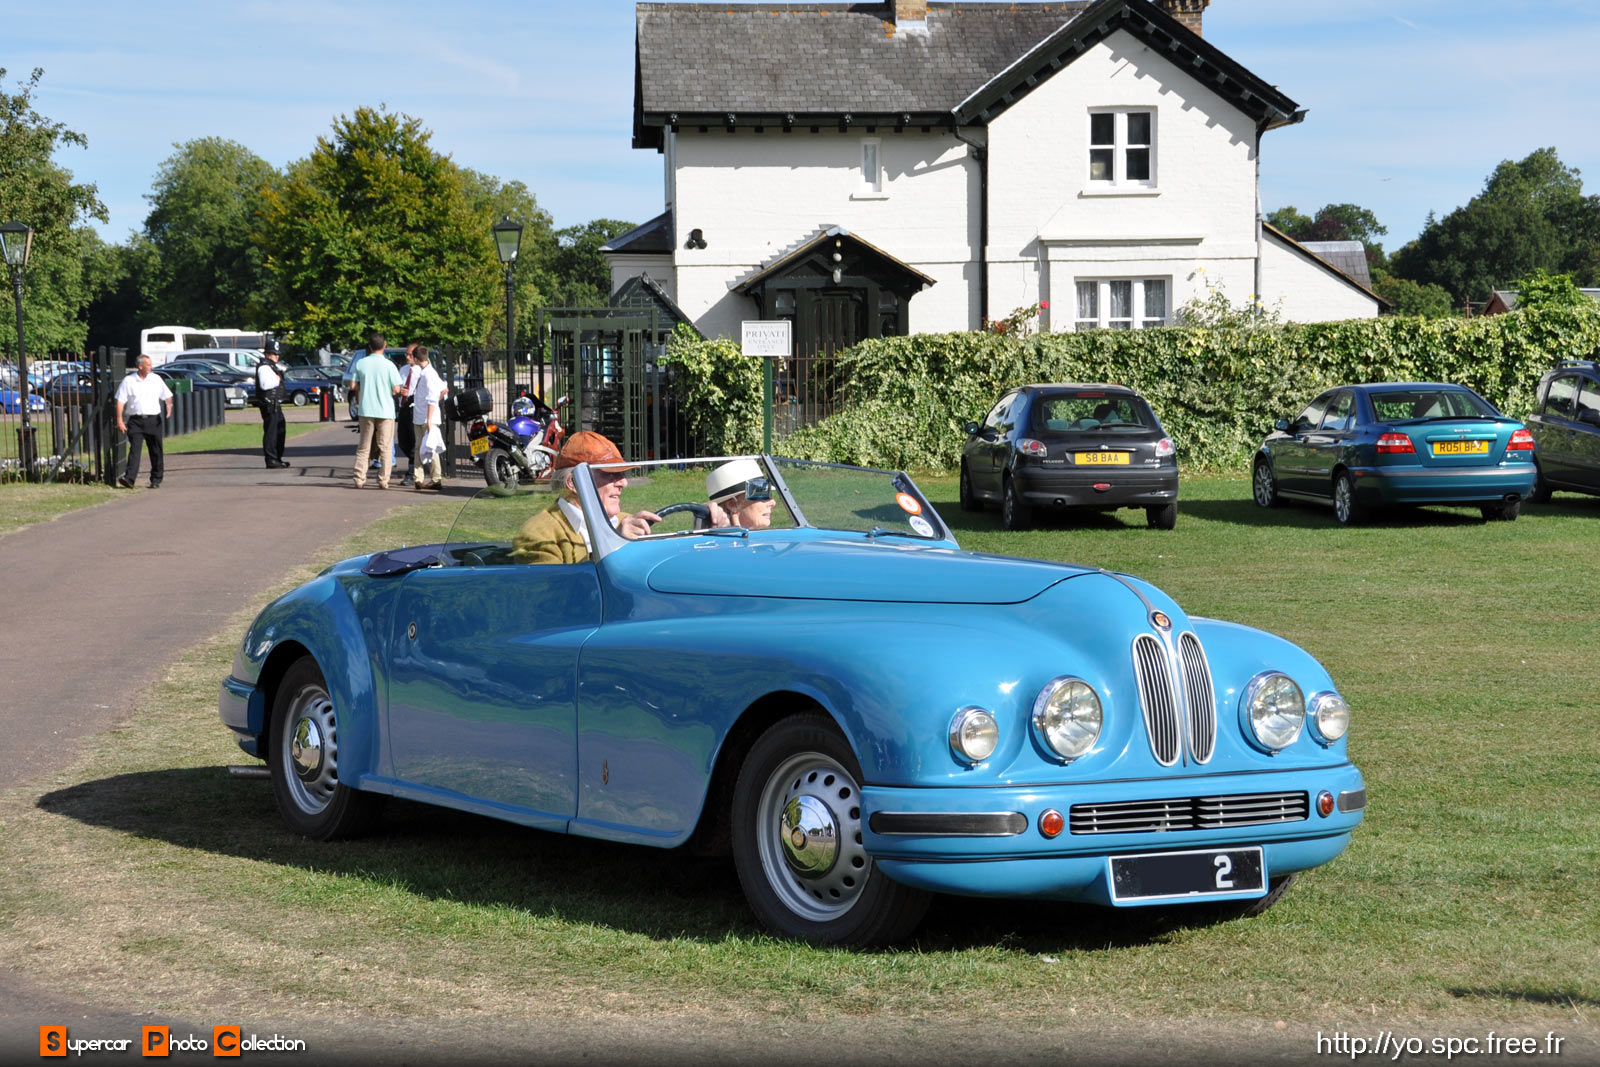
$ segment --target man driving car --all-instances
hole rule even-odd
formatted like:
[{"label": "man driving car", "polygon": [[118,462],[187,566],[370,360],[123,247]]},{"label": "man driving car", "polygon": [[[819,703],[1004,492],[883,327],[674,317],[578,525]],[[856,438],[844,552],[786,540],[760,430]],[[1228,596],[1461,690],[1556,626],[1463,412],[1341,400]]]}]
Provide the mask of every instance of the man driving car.
[{"label": "man driving car", "polygon": [[553,463],[553,477],[560,479],[560,490],[556,502],[524,523],[512,540],[512,560],[526,564],[583,562],[591,556],[592,546],[574,482],[575,468],[582,463],[591,464],[591,475],[599,500],[613,526],[628,539],[645,536],[660,517],[650,510],[627,514],[620,513],[621,491],[627,487],[626,467],[596,469],[595,465],[621,463],[624,459],[612,441],[597,432],[583,431],[570,435]]}]

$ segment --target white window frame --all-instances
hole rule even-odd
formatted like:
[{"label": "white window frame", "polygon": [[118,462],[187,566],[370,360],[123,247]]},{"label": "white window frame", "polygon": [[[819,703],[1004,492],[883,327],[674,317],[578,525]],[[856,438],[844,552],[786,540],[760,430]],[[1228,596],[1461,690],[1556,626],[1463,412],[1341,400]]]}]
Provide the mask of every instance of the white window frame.
[{"label": "white window frame", "polygon": [[[1099,328],[1113,328],[1118,322],[1127,321],[1129,329],[1153,328],[1168,325],[1172,322],[1173,309],[1172,305],[1173,287],[1171,277],[1080,277],[1074,279],[1072,314],[1072,327],[1074,331]],[[1131,317],[1113,319],[1111,315],[1110,286],[1119,282],[1132,285]],[[1145,295],[1146,286],[1153,282],[1161,283],[1165,290],[1165,307],[1162,316],[1147,315]],[[1078,286],[1096,285],[1096,306],[1093,320],[1078,317]]]},{"label": "white window frame", "polygon": [[[858,190],[852,195],[856,199],[886,199],[888,194],[884,191],[884,168],[882,139],[874,137],[860,139],[857,169]],[[868,179],[868,155],[870,149],[872,156],[874,174],[872,178]]]},{"label": "white window frame", "polygon": [[[1091,108],[1086,139],[1086,151],[1110,148],[1112,155],[1112,172],[1110,178],[1098,179],[1092,177],[1092,157],[1086,157],[1085,183],[1088,189],[1095,190],[1128,189],[1133,190],[1152,190],[1158,188],[1158,119],[1156,109],[1148,106]],[[1132,114],[1145,114],[1149,116],[1150,131],[1148,144],[1130,144],[1128,140],[1128,117]],[[1128,152],[1142,148],[1149,152],[1149,179],[1128,179],[1127,174]],[[1111,115],[1113,119],[1113,140],[1109,145],[1093,141],[1093,118],[1097,115]]]}]

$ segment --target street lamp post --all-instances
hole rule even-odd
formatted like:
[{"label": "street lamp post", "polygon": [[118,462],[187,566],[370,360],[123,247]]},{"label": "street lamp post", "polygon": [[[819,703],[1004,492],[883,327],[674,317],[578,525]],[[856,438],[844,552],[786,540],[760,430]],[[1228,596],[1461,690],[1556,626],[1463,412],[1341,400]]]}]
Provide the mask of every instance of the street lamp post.
[{"label": "street lamp post", "polygon": [[507,215],[503,215],[501,220],[491,227],[499,259],[505,266],[505,284],[507,371],[508,392],[507,403],[511,401],[510,389],[515,377],[514,360],[514,328],[513,305],[515,261],[518,255],[523,228],[522,224],[513,220]]},{"label": "street lamp post", "polygon": [[17,343],[18,388],[21,425],[19,432],[19,460],[24,480],[31,480],[34,466],[35,450],[29,411],[29,396],[22,301],[24,273],[30,252],[33,233],[32,228],[18,221],[0,223],[0,252],[8,267],[13,286],[15,300]]}]

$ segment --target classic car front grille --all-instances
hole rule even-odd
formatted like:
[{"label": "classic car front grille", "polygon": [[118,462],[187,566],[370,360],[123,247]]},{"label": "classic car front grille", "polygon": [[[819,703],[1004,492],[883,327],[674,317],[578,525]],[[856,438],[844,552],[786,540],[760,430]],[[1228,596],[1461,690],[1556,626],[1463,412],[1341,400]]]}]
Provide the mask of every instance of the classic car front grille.
[{"label": "classic car front grille", "polygon": [[1188,707],[1189,737],[1190,754],[1197,763],[1205,763],[1210,760],[1215,747],[1217,720],[1213,684],[1207,661],[1197,636],[1191,632],[1184,632],[1179,636],[1178,646],[1184,677],[1184,689]]},{"label": "classic car front grille", "polygon": [[1309,800],[1306,792],[1292,792],[1184,798],[1073,805],[1070,809],[1070,829],[1073,834],[1160,832],[1229,828],[1306,820],[1309,815]]},{"label": "classic car front grille", "polygon": [[1133,645],[1133,657],[1142,709],[1153,753],[1160,764],[1170,766],[1178,760],[1181,750],[1182,725],[1180,708],[1174,690],[1167,657],[1160,643],[1152,635],[1144,634],[1136,638]]}]

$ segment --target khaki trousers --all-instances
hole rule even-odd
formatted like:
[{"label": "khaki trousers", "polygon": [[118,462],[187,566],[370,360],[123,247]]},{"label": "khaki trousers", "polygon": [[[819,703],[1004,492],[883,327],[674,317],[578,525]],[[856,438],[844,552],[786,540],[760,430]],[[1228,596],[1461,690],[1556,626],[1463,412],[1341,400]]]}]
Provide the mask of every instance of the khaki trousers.
[{"label": "khaki trousers", "polygon": [[358,489],[365,486],[372,449],[376,447],[380,462],[378,486],[386,490],[389,486],[393,459],[394,420],[361,416],[359,420],[359,440],[353,472],[354,484]]}]

